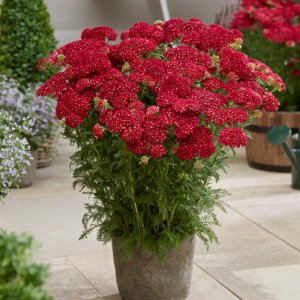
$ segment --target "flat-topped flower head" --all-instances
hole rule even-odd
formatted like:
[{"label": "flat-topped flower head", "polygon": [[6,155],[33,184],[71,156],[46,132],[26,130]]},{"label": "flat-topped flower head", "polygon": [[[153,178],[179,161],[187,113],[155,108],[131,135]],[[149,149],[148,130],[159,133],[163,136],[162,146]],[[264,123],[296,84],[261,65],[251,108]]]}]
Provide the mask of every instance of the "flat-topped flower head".
[{"label": "flat-topped flower head", "polygon": [[243,129],[256,116],[259,109],[276,111],[279,103],[270,91],[284,89],[284,83],[269,67],[249,57],[240,51],[244,35],[236,29],[229,30],[217,25],[207,25],[197,18],[186,21],[177,18],[164,22],[157,22],[153,25],[142,22],[137,23],[122,33],[120,42],[113,45],[109,44],[109,40],[116,40],[116,34],[112,29],[102,26],[92,29],[85,29],[82,34],[82,39],[63,46],[41,62],[62,67],[61,71],[48,80],[38,91],[39,95],[51,95],[57,98],[57,117],[64,120],[67,127],[84,129],[99,143],[112,136],[123,141],[126,149],[136,155],[141,155],[141,164],[147,165],[149,158],[157,159],[176,155],[180,160],[206,159],[216,154],[223,147],[239,147],[247,144],[247,136]]}]

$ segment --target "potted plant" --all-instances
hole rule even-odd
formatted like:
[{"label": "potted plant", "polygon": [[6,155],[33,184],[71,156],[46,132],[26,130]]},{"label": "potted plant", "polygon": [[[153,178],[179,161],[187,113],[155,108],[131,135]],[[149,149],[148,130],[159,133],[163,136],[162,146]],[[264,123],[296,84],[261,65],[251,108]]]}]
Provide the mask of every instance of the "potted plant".
[{"label": "potted plant", "polygon": [[[152,25],[140,22],[121,34],[121,43],[111,45],[109,41],[117,40],[117,33],[110,28],[103,26],[84,30],[80,40],[68,44],[54,51],[38,64],[41,70],[51,65],[62,68],[38,90],[37,94],[41,96],[51,95],[57,99],[56,116],[64,121],[64,134],[78,149],[71,157],[73,168],[74,184],[93,196],[93,202],[86,204],[86,212],[83,218],[84,230],[82,238],[87,237],[92,230],[96,230],[98,240],[105,242],[112,240],[117,281],[121,297],[129,300],[186,299],[189,289],[195,239],[196,234],[205,244],[218,240],[212,227],[218,224],[214,208],[223,208],[220,198],[224,191],[210,187],[212,181],[219,178],[219,173],[224,167],[224,160],[230,156],[231,148],[244,146],[248,140],[245,128],[259,115],[260,109],[276,111],[280,103],[270,91],[284,89],[283,81],[264,64],[249,57],[238,50],[242,43],[242,33],[236,30],[229,30],[217,25],[206,25],[198,18],[186,22],[180,19],[172,19],[164,23],[159,21]],[[265,69],[271,77],[265,78]]]},{"label": "potted plant", "polygon": [[[56,47],[57,42],[54,36],[54,31],[50,21],[50,16],[43,0],[4,0],[0,7],[1,11],[0,20],[0,74],[4,75],[9,79],[14,79],[18,85],[18,89],[23,93],[30,93],[29,97],[33,97],[32,89],[35,89],[38,84],[48,78],[52,74],[50,71],[43,73],[39,73],[36,68],[37,62],[43,57],[49,54]],[[55,148],[55,138],[57,134],[58,124],[52,115],[52,123],[48,123],[47,133],[42,141],[39,141],[37,152],[37,166],[40,167],[48,166],[51,162],[53,154],[52,148]],[[44,101],[40,101],[38,105],[43,106]],[[41,114],[43,114],[43,107],[41,107]]]},{"label": "potted plant", "polygon": [[38,147],[43,141],[53,126],[53,119],[55,111],[55,103],[47,99],[35,96],[35,86],[28,86],[24,92],[20,89],[17,81],[11,78],[9,79],[4,75],[0,75],[0,109],[9,113],[17,125],[23,128],[24,119],[29,121],[31,128],[24,128],[20,133],[20,137],[25,138],[30,146],[31,154],[33,158],[30,162],[30,164],[26,169],[26,173],[18,184],[19,187],[23,187],[31,185],[33,182],[37,165],[37,151]]},{"label": "potted plant", "polygon": [[275,93],[281,103],[279,112],[274,113],[264,112],[261,119],[257,119],[256,123],[249,128],[253,137],[246,147],[248,161],[250,166],[261,169],[275,171],[290,171],[291,165],[289,160],[282,149],[278,146],[271,145],[267,141],[266,135],[272,126],[282,124],[290,127],[294,133],[300,125],[300,41],[299,32],[300,6],[299,1],[292,0],[264,1],[243,0],[235,15],[232,25],[233,28],[237,28],[242,30],[244,34],[244,39],[243,50],[250,56],[263,62],[272,68],[272,70],[281,76],[286,85],[286,91],[280,94]]},{"label": "potted plant", "polygon": [[31,127],[30,120],[24,118],[18,125],[15,120],[7,111],[1,109],[0,114],[0,183],[0,201],[8,194],[9,187],[14,184],[18,184],[21,179],[26,173],[26,169],[30,164],[30,159],[32,159],[30,152],[30,146],[27,140],[24,136],[31,133]]},{"label": "potted plant", "polygon": [[32,237],[26,234],[21,234],[9,233],[0,229],[0,300],[19,300],[23,299],[38,300],[51,300],[54,298],[43,288],[48,275],[48,268],[42,264],[34,263],[32,260],[33,249],[36,248],[36,242]]}]

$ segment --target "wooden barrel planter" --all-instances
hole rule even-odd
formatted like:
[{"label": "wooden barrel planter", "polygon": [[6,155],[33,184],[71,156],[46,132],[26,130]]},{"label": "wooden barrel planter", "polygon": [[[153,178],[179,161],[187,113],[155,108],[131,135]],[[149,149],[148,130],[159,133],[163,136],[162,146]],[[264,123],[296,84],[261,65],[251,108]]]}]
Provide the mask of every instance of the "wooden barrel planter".
[{"label": "wooden barrel planter", "polygon": [[43,168],[51,165],[53,159],[54,153],[54,149],[55,147],[54,142],[55,142],[53,138],[48,138],[44,141],[45,142],[38,147],[37,156],[37,168]]},{"label": "wooden barrel planter", "polygon": [[[264,112],[262,117],[256,120],[255,124],[248,127],[252,137],[246,147],[246,151],[248,163],[251,167],[262,170],[282,172],[291,172],[291,163],[281,146],[270,145],[267,140],[267,133],[274,125],[285,125],[291,128],[292,133],[297,133],[300,125],[300,111],[295,112]],[[291,141],[289,141],[290,145]]]}]

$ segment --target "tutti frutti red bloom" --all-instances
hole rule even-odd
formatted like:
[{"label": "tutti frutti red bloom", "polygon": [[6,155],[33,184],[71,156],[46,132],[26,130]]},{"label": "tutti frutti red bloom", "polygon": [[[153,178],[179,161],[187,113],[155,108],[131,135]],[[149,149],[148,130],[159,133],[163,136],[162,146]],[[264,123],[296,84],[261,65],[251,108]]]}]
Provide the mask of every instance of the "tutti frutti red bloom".
[{"label": "tutti frutti red bloom", "polygon": [[186,22],[180,19],[172,19],[166,22],[157,22],[153,25],[141,22],[120,34],[120,43],[111,45],[109,42],[117,39],[117,34],[113,29],[104,26],[84,30],[80,40],[72,42],[52,52],[50,56],[41,60],[38,67],[42,69],[49,65],[61,67],[61,71],[53,76],[38,90],[37,95],[44,96],[51,95],[57,99],[56,113],[58,118],[64,120],[66,126],[73,127],[84,126],[91,115],[97,113],[97,120],[89,130],[95,139],[104,139],[107,131],[123,140],[127,149],[137,155],[159,158],[165,155],[174,155],[183,160],[190,160],[196,158],[208,158],[215,153],[219,147],[243,147],[248,141],[244,128],[260,110],[277,111],[279,103],[270,90],[284,90],[285,86],[280,77],[264,64],[249,57],[240,51],[243,35],[239,30],[228,30],[218,25],[205,25],[200,19],[192,19]]},{"label": "tutti frutti red bloom", "polygon": [[299,21],[300,15],[300,4],[293,0],[243,0],[241,4],[241,8],[235,16],[232,24],[233,28],[254,28],[261,27],[263,30],[264,37],[278,43],[284,43],[290,46],[294,46],[300,43],[300,25]]}]

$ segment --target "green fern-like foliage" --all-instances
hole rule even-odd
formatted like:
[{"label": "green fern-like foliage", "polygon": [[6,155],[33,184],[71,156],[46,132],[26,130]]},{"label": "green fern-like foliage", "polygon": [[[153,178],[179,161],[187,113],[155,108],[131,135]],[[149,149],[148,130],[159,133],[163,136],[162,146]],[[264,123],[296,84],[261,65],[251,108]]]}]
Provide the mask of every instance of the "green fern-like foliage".
[{"label": "green fern-like foliage", "polygon": [[[250,57],[261,61],[268,65],[273,71],[281,76],[287,87],[286,91],[274,93],[278,98],[281,104],[278,110],[285,111],[300,111],[300,76],[299,71],[300,67],[300,46],[291,47],[281,43],[276,43],[271,40],[264,38],[261,29],[253,30],[247,30],[244,31],[244,36],[243,51]],[[293,75],[292,72],[298,72]]]},{"label": "green fern-like foliage", "polygon": [[47,267],[41,264],[35,263],[32,260],[32,253],[35,243],[34,239],[30,236],[23,234],[18,235],[0,230],[0,300],[53,300],[52,296],[45,290],[43,286],[47,277]]},{"label": "green fern-like foliage", "polygon": [[36,67],[39,60],[49,54],[55,48],[57,43],[54,37],[53,29],[50,23],[50,17],[46,6],[43,0],[4,0],[1,6],[0,27],[0,74],[6,74],[7,77],[16,79],[21,85],[25,87],[29,84],[43,81],[49,77],[49,73],[38,73]]},{"label": "green fern-like foliage", "polygon": [[74,185],[80,187],[82,191],[88,193],[93,196],[93,202],[86,204],[86,212],[83,218],[84,231],[82,238],[87,237],[92,230],[96,230],[98,241],[108,242],[113,237],[118,237],[121,246],[130,256],[138,245],[144,249],[156,251],[159,257],[163,257],[169,247],[177,247],[184,238],[197,234],[206,245],[217,239],[212,227],[219,224],[215,214],[215,206],[223,209],[220,199],[224,191],[211,188],[211,182],[214,178],[218,178],[218,173],[224,164],[224,159],[228,157],[226,150],[218,149],[217,154],[208,159],[198,162],[198,168],[194,161],[183,161],[178,159],[174,153],[159,159],[150,159],[146,165],[141,162],[141,158],[126,150],[124,144],[119,137],[108,132],[104,139],[97,140],[93,137],[91,128],[94,123],[93,119],[97,118],[97,113],[93,112],[91,117],[86,119],[85,123],[74,129],[66,127],[64,134],[79,150],[71,157],[73,167]]}]

